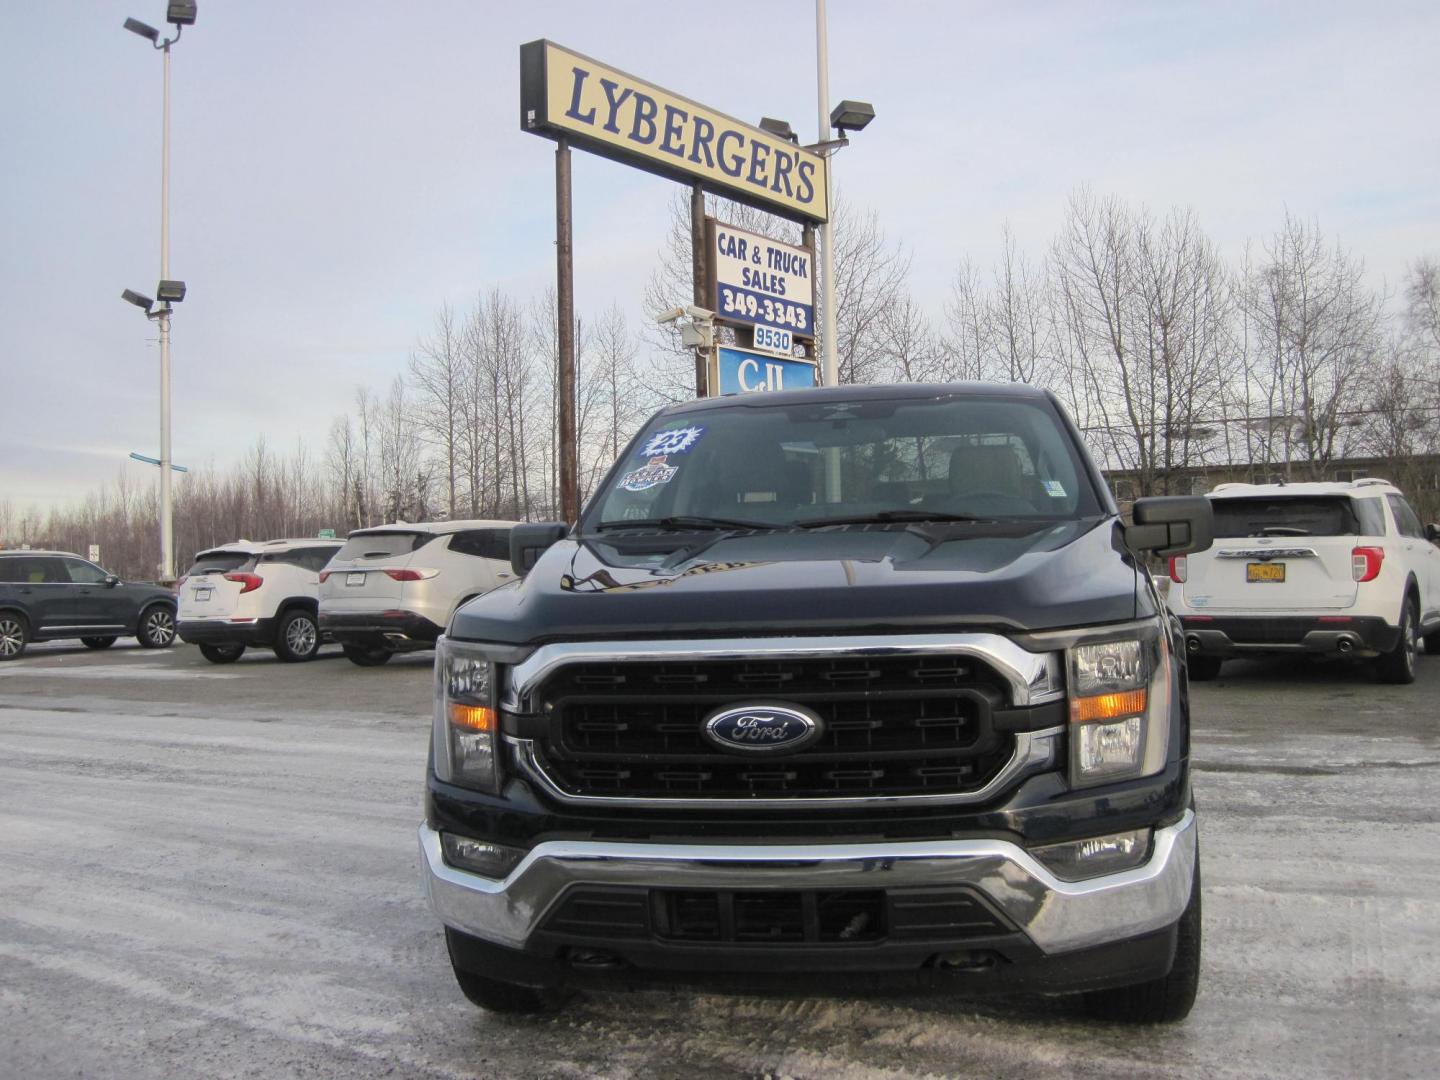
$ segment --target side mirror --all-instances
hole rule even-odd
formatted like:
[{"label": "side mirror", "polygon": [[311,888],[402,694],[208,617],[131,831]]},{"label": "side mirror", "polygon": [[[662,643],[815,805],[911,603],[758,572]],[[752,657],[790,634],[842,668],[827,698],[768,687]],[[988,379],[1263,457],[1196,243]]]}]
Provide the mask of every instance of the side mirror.
[{"label": "side mirror", "polygon": [[1125,544],[1136,552],[1149,552],[1162,557],[1182,555],[1209,549],[1213,540],[1213,512],[1210,502],[1201,495],[1140,498],[1133,505],[1133,523],[1124,527]]},{"label": "side mirror", "polygon": [[561,521],[513,526],[510,533],[510,562],[513,570],[517,576],[523,576],[533,567],[545,550],[564,537],[569,532],[569,526]]},{"label": "side mirror", "polygon": [[121,584],[121,580],[117,575],[109,574],[103,579],[103,583],[106,587],[113,588]]},{"label": "side mirror", "polygon": [[1440,526],[1432,522],[1425,525],[1425,537],[1433,544],[1440,544]]}]

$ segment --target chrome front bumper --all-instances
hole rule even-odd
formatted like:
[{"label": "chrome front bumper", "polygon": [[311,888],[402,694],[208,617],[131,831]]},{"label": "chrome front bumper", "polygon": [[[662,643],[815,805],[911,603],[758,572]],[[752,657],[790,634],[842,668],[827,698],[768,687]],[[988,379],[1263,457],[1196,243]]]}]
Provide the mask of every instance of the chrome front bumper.
[{"label": "chrome front bumper", "polygon": [[443,861],[439,833],[422,824],[419,834],[427,895],[435,913],[444,924],[499,945],[522,949],[562,893],[572,885],[688,888],[868,889],[966,885],[976,888],[997,905],[1045,954],[1056,954],[1135,937],[1174,925],[1189,902],[1197,850],[1195,816],[1188,810],[1178,823],[1155,831],[1150,861],[1132,870],[1079,882],[1061,881],[1017,844],[989,839],[915,842],[786,845],[691,845],[552,840],[536,846],[504,880],[493,880],[452,868]]}]

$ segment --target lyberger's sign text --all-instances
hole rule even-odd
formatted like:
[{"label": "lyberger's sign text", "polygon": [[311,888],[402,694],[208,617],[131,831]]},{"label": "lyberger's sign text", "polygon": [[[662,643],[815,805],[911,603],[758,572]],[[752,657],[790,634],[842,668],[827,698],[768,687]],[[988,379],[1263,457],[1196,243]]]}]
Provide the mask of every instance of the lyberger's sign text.
[{"label": "lyberger's sign text", "polygon": [[584,148],[684,182],[700,181],[707,189],[791,218],[821,222],[827,220],[825,159],[790,142],[542,39],[521,46],[521,122],[524,129],[554,137],[562,134]]}]

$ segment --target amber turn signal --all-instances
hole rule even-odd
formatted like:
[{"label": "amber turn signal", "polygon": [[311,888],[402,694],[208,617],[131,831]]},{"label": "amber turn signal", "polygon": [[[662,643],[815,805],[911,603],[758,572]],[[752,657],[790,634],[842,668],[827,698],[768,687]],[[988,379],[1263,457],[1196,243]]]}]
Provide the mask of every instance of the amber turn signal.
[{"label": "amber turn signal", "polygon": [[495,712],[491,707],[470,705],[451,702],[448,707],[449,720],[455,726],[481,732],[493,732],[495,728]]},{"label": "amber turn signal", "polygon": [[1147,692],[1143,689],[1105,694],[1071,699],[1071,721],[1077,723],[1104,720],[1111,720],[1143,713],[1146,709]]}]

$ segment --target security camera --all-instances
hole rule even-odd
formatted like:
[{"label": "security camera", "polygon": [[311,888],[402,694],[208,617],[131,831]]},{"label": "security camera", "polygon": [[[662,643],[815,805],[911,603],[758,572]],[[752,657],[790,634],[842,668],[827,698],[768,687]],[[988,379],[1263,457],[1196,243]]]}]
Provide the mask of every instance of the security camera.
[{"label": "security camera", "polygon": [[692,320],[705,321],[710,321],[714,319],[714,312],[694,305],[686,305],[684,309],[684,314],[688,315]]},{"label": "security camera", "polygon": [[686,314],[686,309],[682,307],[675,307],[659,314],[655,315],[655,321],[659,324],[663,325],[673,322]]}]

